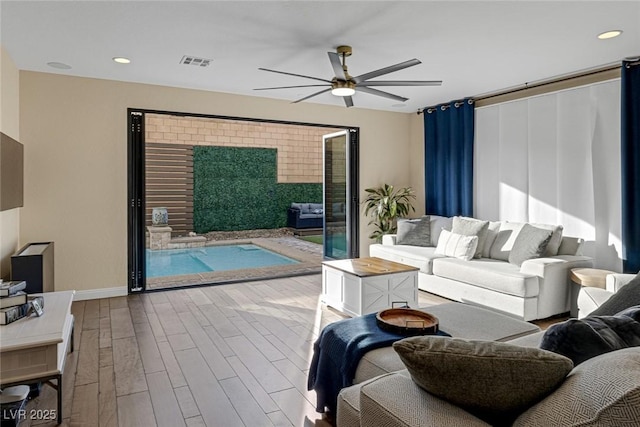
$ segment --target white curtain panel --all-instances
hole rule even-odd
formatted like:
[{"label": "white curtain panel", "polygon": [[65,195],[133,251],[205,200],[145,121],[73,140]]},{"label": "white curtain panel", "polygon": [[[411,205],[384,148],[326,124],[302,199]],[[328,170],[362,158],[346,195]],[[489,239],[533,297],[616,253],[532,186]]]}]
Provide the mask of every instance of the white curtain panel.
[{"label": "white curtain panel", "polygon": [[621,228],[620,127],[620,80],[613,80],[591,85],[475,109],[474,214],[479,219],[556,224],[564,225],[564,235],[585,238],[584,254],[595,258],[596,267],[618,271],[622,269],[620,232]]}]

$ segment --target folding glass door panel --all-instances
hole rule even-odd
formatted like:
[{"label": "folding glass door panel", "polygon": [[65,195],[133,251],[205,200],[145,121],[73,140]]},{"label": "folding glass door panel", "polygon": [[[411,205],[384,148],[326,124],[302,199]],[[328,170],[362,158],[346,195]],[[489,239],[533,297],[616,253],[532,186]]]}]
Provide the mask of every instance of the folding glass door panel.
[{"label": "folding glass door panel", "polygon": [[323,136],[324,167],[323,182],[324,204],[324,224],[323,231],[324,257],[331,259],[342,259],[353,258],[357,256],[357,214],[358,210],[357,193],[357,154],[356,131],[347,130]]}]

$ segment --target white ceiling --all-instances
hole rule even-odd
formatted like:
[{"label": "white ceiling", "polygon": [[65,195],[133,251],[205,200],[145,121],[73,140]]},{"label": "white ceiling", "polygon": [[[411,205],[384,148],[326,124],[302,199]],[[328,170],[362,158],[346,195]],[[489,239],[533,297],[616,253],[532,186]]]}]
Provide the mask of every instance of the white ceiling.
[{"label": "white ceiling", "polygon": [[[617,62],[623,58],[640,55],[640,1],[406,1],[45,1],[4,1],[0,3],[0,41],[19,69],[293,100],[313,93],[317,88],[253,91],[260,87],[314,84],[311,80],[259,71],[261,67],[331,79],[333,74],[326,52],[342,44],[352,45],[355,54],[347,60],[350,73],[356,75],[414,58],[421,60],[422,64],[378,79],[444,80],[442,87],[380,88],[411,99],[399,106],[397,101],[361,93],[353,97],[356,108],[411,112],[428,105],[486,93]],[[184,54],[213,59],[212,66],[202,68],[178,64]],[[333,105],[344,105],[341,99],[327,93],[307,101]],[[624,30],[622,36],[608,40],[597,40],[596,35],[611,28]],[[71,66],[71,70],[58,70],[47,66],[47,62],[61,62]],[[120,65],[111,61],[117,55],[132,59],[132,64]]]}]

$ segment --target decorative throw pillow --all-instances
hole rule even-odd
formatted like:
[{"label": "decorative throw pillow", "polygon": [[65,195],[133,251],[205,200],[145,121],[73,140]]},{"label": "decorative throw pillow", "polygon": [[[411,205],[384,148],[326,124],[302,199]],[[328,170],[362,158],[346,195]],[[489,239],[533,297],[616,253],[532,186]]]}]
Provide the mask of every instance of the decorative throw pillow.
[{"label": "decorative throw pillow", "polygon": [[491,248],[496,238],[500,228],[501,222],[499,221],[490,221],[488,226],[487,233],[481,256],[485,258],[490,258],[490,254]]},{"label": "decorative throw pillow", "polygon": [[446,230],[442,230],[439,237],[437,246],[434,252],[436,254],[459,258],[468,261],[472,259],[476,252],[478,241],[478,236],[466,236],[450,232]]},{"label": "decorative throw pillow", "polygon": [[432,246],[437,246],[440,234],[442,230],[451,231],[452,223],[452,218],[448,217],[444,217],[435,215],[430,215],[431,225],[431,236]]},{"label": "decorative throw pillow", "polygon": [[488,230],[489,222],[467,217],[455,216],[453,219],[451,232],[469,236],[478,236],[478,242],[474,258],[481,258]]},{"label": "decorative throw pillow", "polygon": [[314,214],[321,214],[323,213],[323,209],[315,209],[311,212]]},{"label": "decorative throw pillow", "polygon": [[396,244],[400,245],[427,246],[431,246],[430,225],[430,220],[429,216],[424,216],[419,219],[415,219],[398,221],[397,226],[397,231]]},{"label": "decorative throw pillow", "polygon": [[533,226],[539,228],[552,231],[551,238],[544,252],[540,257],[549,257],[558,255],[558,251],[562,240],[563,230],[563,226],[559,225],[542,224],[536,223],[532,223]]},{"label": "decorative throw pillow", "polygon": [[600,306],[589,315],[593,316],[602,316],[613,315],[631,306],[640,305],[640,271],[632,280],[622,287]]},{"label": "decorative throw pillow", "polygon": [[640,346],[640,305],[626,309],[614,316],[588,316],[582,319],[572,319],[550,326],[543,336],[540,348],[555,352],[571,359],[577,365],[591,358],[607,352],[629,347]]},{"label": "decorative throw pillow", "polygon": [[568,358],[540,349],[489,341],[469,341],[460,339],[429,336],[421,336],[404,339],[394,343],[393,347],[407,368],[414,382],[430,393],[463,408],[493,425],[510,425],[519,414],[559,387],[573,367],[573,363]]},{"label": "decorative throw pillow", "polygon": [[525,223],[519,223],[503,221],[500,225],[500,228],[491,247],[490,254],[490,258],[499,260],[508,261],[509,254],[514,244],[516,238],[524,224]]},{"label": "decorative throw pillow", "polygon": [[535,227],[529,224],[524,224],[515,240],[513,247],[510,251],[508,261],[511,263],[519,266],[526,260],[534,258],[538,258],[544,253],[553,233],[552,230],[547,230]]}]

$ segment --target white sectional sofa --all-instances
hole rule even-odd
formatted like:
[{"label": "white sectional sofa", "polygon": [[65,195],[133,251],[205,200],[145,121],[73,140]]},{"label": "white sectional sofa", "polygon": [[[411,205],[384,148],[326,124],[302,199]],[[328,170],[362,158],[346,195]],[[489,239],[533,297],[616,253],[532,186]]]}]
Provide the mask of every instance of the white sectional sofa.
[{"label": "white sectional sofa", "polygon": [[370,256],[394,261],[419,268],[419,288],[446,298],[491,309],[527,321],[545,318],[570,311],[570,294],[569,275],[570,269],[580,267],[593,267],[593,258],[580,255],[582,239],[562,236],[562,227],[539,224],[530,224],[537,228],[554,230],[543,257],[525,260],[520,266],[506,261],[517,237],[524,224],[504,221],[490,222],[486,236],[482,241],[481,257],[467,260],[435,254],[441,229],[451,230],[452,218],[430,216],[430,246],[396,245],[396,235],[385,235],[381,244],[371,244],[369,251]]}]

